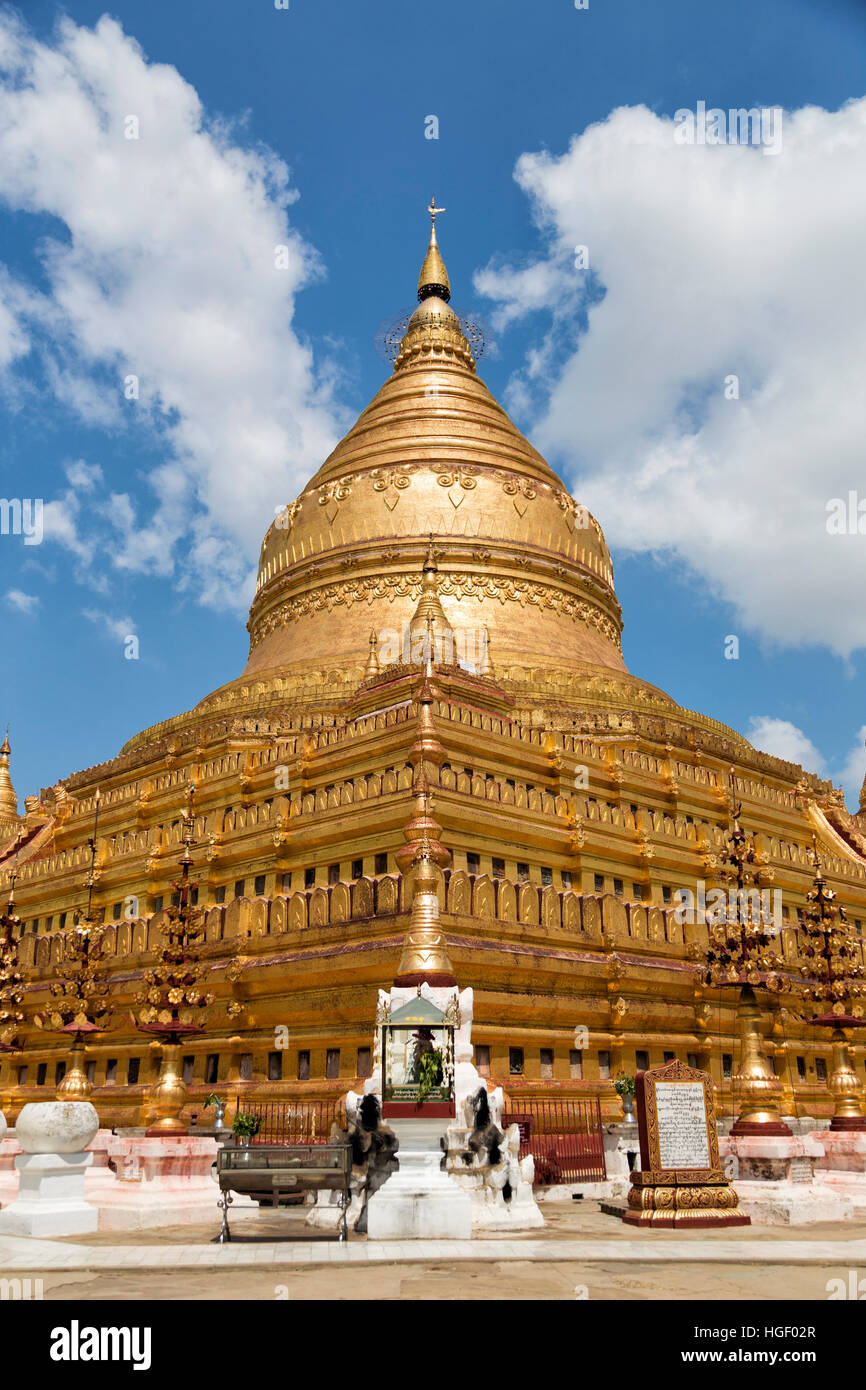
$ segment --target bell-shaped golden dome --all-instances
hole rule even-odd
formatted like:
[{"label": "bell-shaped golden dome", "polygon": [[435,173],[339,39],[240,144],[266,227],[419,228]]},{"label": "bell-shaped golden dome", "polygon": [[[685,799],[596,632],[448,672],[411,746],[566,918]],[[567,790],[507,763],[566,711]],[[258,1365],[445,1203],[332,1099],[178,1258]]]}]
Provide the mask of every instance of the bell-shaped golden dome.
[{"label": "bell-shaped golden dome", "polygon": [[[299,685],[309,684],[307,672],[338,668],[360,682],[368,665],[370,628],[379,634],[380,669],[409,650],[404,640],[423,592],[454,631],[459,663],[479,671],[479,648],[488,642],[496,676],[513,686],[538,667],[572,669],[579,663],[625,673],[620,647],[621,613],[614,590],[610,556],[600,526],[575,500],[477,377],[471,346],[447,300],[451,288],[436,240],[435,222],[419,282],[419,304],[400,343],[391,376],[296,501],[277,518],[264,539],[249,625],[252,651],[243,678],[297,672]],[[424,565],[432,551],[436,562],[435,585]]]}]

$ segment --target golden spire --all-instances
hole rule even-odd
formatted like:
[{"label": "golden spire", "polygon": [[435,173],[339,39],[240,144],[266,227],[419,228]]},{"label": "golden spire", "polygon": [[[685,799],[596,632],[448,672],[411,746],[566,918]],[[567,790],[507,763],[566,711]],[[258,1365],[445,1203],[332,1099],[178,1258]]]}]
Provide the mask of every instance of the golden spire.
[{"label": "golden spire", "polygon": [[18,820],[18,806],[17,797],[10,777],[10,757],[11,751],[9,742],[7,725],[7,732],[0,749],[0,825],[7,825]]},{"label": "golden spire", "polygon": [[[419,706],[418,733],[410,755],[413,768],[413,812],[403,831],[406,845],[397,851],[395,858],[405,882],[412,882],[412,903],[410,920],[394,985],[420,984],[425,980],[432,985],[457,984],[439,923],[438,889],[441,870],[451,863],[451,854],[439,839],[442,829],[430,812],[430,792],[424,761],[441,764],[446,753],[438,739],[431,709],[437,693],[432,683],[432,639],[427,647],[425,676],[416,699]],[[432,638],[432,623],[428,618],[428,637]]]},{"label": "golden spire", "polygon": [[444,762],[445,751],[438,737],[431,708],[439,696],[439,692],[434,682],[433,659],[433,618],[428,614],[426,622],[425,647],[425,669],[423,681],[415,699],[419,707],[417,736],[408,756],[416,771],[413,787],[417,784],[419,775],[424,778],[424,761],[440,766]]},{"label": "golden spire", "polygon": [[434,641],[439,641],[441,664],[453,664],[455,643],[454,632],[444,612],[438,594],[438,567],[433,546],[433,536],[431,532],[422,572],[422,583],[421,594],[410,624],[410,653],[413,660],[419,632],[424,634],[424,657],[427,664],[432,661]]},{"label": "golden spire", "polygon": [[445,209],[437,208],[433,199],[429,208],[432,222],[430,240],[418,280],[418,306],[410,318],[405,335],[401,340],[394,364],[395,372],[414,365],[427,366],[432,359],[439,365],[455,365],[475,372],[475,363],[470,345],[465,336],[458,317],[448,303],[450,296],[450,282],[437,242],[434,219]]},{"label": "golden spire", "polygon": [[377,634],[375,630],[370,632],[369,641],[369,653],[364,672],[364,680],[371,678],[380,673],[380,665],[376,649],[377,645]]},{"label": "golden spire", "polygon": [[419,276],[417,295],[419,302],[434,295],[447,303],[450,299],[450,283],[447,271],[438,246],[436,235],[435,218],[446,210],[435,206],[435,196],[428,208],[431,219],[431,230],[429,246]]},{"label": "golden spire", "polygon": [[493,673],[493,669],[489,651],[490,641],[488,628],[485,625],[481,630],[481,650],[475,674],[492,677]]},{"label": "golden spire", "polygon": [[432,986],[449,986],[457,983],[439,920],[439,905],[438,892],[441,864],[450,862],[450,854],[435,837],[442,830],[429,814],[429,791],[422,768],[416,779],[416,813],[403,833],[421,834],[397,855],[404,877],[412,873],[412,901],[410,921],[406,934],[394,986],[419,985],[425,981]]}]

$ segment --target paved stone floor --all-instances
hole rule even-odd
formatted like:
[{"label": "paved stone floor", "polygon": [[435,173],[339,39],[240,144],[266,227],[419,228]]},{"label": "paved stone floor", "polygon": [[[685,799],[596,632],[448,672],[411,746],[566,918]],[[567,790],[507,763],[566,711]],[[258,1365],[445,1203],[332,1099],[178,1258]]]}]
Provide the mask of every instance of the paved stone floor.
[{"label": "paved stone floor", "polygon": [[605,1300],[704,1299],[737,1301],[786,1300],[826,1300],[828,1279],[847,1278],[851,1269],[866,1277],[866,1224],[850,1223],[797,1228],[736,1228],[714,1235],[703,1232],[639,1231],[601,1213],[597,1202],[545,1207],[546,1230],[524,1234],[492,1234],[467,1242],[372,1242],[355,1235],[342,1245],[331,1234],[307,1229],[299,1213],[238,1212],[232,1219],[236,1238],[225,1247],[211,1243],[217,1224],[169,1228],[151,1233],[106,1233],[49,1242],[0,1237],[0,1276],[41,1278],[44,1299],[391,1300]]}]

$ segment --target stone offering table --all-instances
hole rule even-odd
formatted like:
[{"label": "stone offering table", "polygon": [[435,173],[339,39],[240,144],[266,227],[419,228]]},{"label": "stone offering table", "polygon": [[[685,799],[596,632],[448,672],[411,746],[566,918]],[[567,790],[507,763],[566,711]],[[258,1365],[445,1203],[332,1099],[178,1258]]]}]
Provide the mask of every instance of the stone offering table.
[{"label": "stone offering table", "polygon": [[854,1215],[854,1206],[846,1192],[825,1181],[826,1175],[819,1166],[825,1158],[825,1149],[820,1134],[779,1136],[728,1136],[719,1142],[722,1161],[735,1186],[742,1210],[760,1224],[779,1225],[796,1225],[827,1221],[846,1221]]},{"label": "stone offering table", "polygon": [[108,1166],[95,1172],[87,1185],[87,1196],[99,1209],[99,1230],[146,1230],[168,1225],[194,1224],[213,1219],[219,1194],[212,1172],[219,1148],[213,1138],[195,1137],[111,1137],[106,1149]]},{"label": "stone offering table", "polygon": [[829,1129],[812,1132],[811,1139],[824,1150],[823,1155],[815,1160],[815,1178],[835,1193],[851,1202],[854,1214],[859,1217],[866,1215],[866,1131],[842,1131]]}]

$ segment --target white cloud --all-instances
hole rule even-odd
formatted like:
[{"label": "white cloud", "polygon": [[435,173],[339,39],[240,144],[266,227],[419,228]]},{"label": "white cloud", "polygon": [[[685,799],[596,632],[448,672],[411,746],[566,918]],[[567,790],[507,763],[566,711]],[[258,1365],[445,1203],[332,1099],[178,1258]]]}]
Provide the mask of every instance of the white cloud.
[{"label": "white cloud", "polygon": [[69,490],[61,497],[45,503],[43,509],[43,539],[56,541],[72,553],[79,563],[82,572],[88,570],[96,554],[95,544],[84,538],[81,534],[79,527],[80,503],[74,491]]},{"label": "white cloud", "polygon": [[808,737],[790,721],[765,715],[751,717],[746,736],[755,747],[778,758],[801,765],[805,770],[822,774],[825,766],[824,758]]},{"label": "white cloud", "polygon": [[866,777],[866,725],[862,725],[857,733],[852,747],[840,769],[839,780],[846,794],[847,805],[856,811],[859,804],[859,793]]},{"label": "white cloud", "polygon": [[10,606],[27,615],[34,615],[38,608],[40,601],[38,596],[29,594],[17,589],[9,589],[5,596],[7,602]]},{"label": "white cloud", "polygon": [[[319,370],[310,348],[291,327],[296,293],[321,273],[316,252],[288,223],[287,210],[296,197],[285,165],[270,149],[243,147],[227,124],[208,119],[193,88],[170,65],[149,63],[137,44],[108,16],[89,29],[61,19],[52,44],[39,43],[8,11],[0,19],[0,195],[13,210],[54,215],[69,235],[39,244],[48,293],[19,283],[10,299],[16,321],[0,320],[0,365],[37,341],[47,382],[58,398],[90,424],[159,431],[166,462],[149,475],[151,497],[108,506],[116,526],[104,553],[119,568],[164,573],[178,566],[185,584],[210,601],[244,603],[249,596],[238,595],[276,505],[293,496],[333,446],[337,424],[327,371]],[[72,548],[86,544],[77,531],[85,517],[56,517],[54,535]],[[123,384],[132,373],[138,378],[138,399],[128,399]],[[274,268],[277,245],[286,247],[286,269]],[[139,139],[126,139],[129,116],[137,117]],[[80,470],[72,486],[87,486]]]},{"label": "white cloud", "polygon": [[114,618],[109,614],[100,610],[86,609],[83,614],[91,622],[102,627],[108,636],[122,643],[130,636],[136,636],[136,628],[133,618],[127,617]]},{"label": "white cloud", "polygon": [[[543,306],[551,317],[508,396],[538,446],[561,468],[617,548],[673,555],[701,575],[710,589],[735,604],[744,625],[781,644],[820,643],[845,656],[866,643],[866,606],[852,600],[866,585],[866,535],[827,535],[827,501],[855,489],[866,500],[863,454],[866,414],[861,365],[866,358],[866,201],[866,105],[864,98],[831,113],[812,106],[784,116],[783,151],[770,157],[748,146],[686,146],[675,143],[673,122],[642,107],[619,109],[574,139],[564,155],[524,154],[515,168],[547,245],[535,264],[516,268],[492,264],[476,276],[476,288],[498,300],[497,327]],[[590,271],[575,269],[575,246],[588,246]],[[740,399],[725,399],[725,377],[738,375]]]},{"label": "white cloud", "polygon": [[745,735],[756,748],[787,761],[801,765],[804,769],[832,779],[834,783],[842,787],[849,809],[856,813],[859,806],[859,794],[866,775],[866,723],[857,731],[852,746],[841,762],[837,759],[827,760],[802,730],[790,721],[767,715],[751,716]]},{"label": "white cloud", "polygon": [[79,459],[66,466],[65,471],[70,484],[75,488],[82,491],[90,491],[99,483],[103,482],[103,473],[101,467],[97,464],[90,465],[86,461]]},{"label": "white cloud", "polygon": [[30,343],[22,321],[13,304],[14,292],[10,279],[0,265],[0,371],[7,369],[12,362],[25,355],[29,349]]}]

